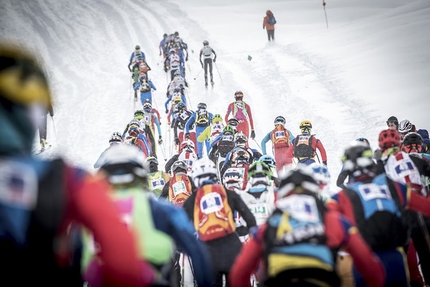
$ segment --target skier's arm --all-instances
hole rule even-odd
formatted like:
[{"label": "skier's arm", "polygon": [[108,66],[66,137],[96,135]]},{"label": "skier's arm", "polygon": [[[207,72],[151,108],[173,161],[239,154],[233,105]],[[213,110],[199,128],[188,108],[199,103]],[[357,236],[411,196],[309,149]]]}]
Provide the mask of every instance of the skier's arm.
[{"label": "skier's arm", "polygon": [[261,144],[262,154],[265,155],[267,154],[266,149],[266,143],[271,139],[271,135],[273,131],[270,132],[262,139]]},{"label": "skier's arm", "polygon": [[159,121],[155,114],[151,115],[153,116],[153,118],[155,125],[156,125],[159,137],[160,139],[162,136],[161,126]]},{"label": "skier's arm", "polygon": [[164,106],[165,106],[165,110],[168,111],[169,110],[168,105],[169,103],[172,99],[172,95],[170,95],[167,99]]},{"label": "skier's arm", "polygon": [[256,226],[256,220],[253,214],[249,209],[240,196],[234,191],[226,190],[228,197],[228,201],[230,206],[242,216],[246,223],[248,229],[252,228],[252,227]]},{"label": "skier's arm", "polygon": [[216,60],[217,56],[215,51],[214,50],[213,48],[212,51],[212,52],[214,55],[213,61],[216,62]]},{"label": "skier's arm", "polygon": [[151,88],[152,88],[155,92],[156,88],[152,81],[149,81],[149,84]]},{"label": "skier's arm", "polygon": [[230,114],[233,109],[233,103],[229,104],[229,105],[227,109],[226,116],[225,114],[225,119],[224,119],[226,123],[228,123],[228,119]]},{"label": "skier's arm", "polygon": [[316,140],[316,147],[319,151],[321,155],[321,159],[322,163],[326,164],[327,162],[327,156],[326,151],[321,141],[317,139]]},{"label": "skier's arm", "polygon": [[253,121],[252,112],[250,106],[248,104],[244,104],[246,105],[246,108],[248,116],[249,122],[251,129],[252,130],[254,130],[254,125]]},{"label": "skier's arm", "polygon": [[189,133],[190,126],[195,122],[196,113],[194,111],[188,120],[185,125],[185,130],[184,128],[185,133]]},{"label": "skier's arm", "polygon": [[201,49],[200,52],[199,56],[199,60],[203,68],[202,56],[203,50],[204,49]]}]

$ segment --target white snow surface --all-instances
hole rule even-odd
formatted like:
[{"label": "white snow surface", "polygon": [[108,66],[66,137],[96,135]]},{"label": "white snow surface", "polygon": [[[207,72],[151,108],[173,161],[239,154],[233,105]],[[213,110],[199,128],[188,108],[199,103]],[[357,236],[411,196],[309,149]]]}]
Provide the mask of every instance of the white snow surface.
[{"label": "white snow surface", "polygon": [[[368,137],[373,149],[377,149],[377,138],[389,116],[397,116],[399,120],[408,119],[419,128],[430,128],[427,114],[430,109],[430,2],[426,0],[401,1],[397,0],[328,0],[324,11],[321,1],[299,0],[134,0],[85,0],[75,1],[53,0],[3,0],[0,9],[0,40],[19,41],[39,54],[49,76],[53,91],[55,115],[48,123],[48,141],[54,145],[49,153],[62,153],[71,162],[92,171],[94,163],[107,145],[111,132],[123,130],[133,115],[131,80],[127,65],[136,43],[141,46],[152,69],[148,74],[158,90],[153,93],[154,105],[162,113],[163,137],[165,141],[166,120],[164,112],[165,92],[167,85],[166,73],[162,69],[162,59],[158,54],[158,46],[163,34],[177,31],[189,46],[190,56],[187,65],[187,79],[190,84],[189,97],[193,110],[199,102],[207,103],[209,112],[224,114],[236,90],[242,90],[245,95],[244,100],[251,105],[255,124],[256,142],[250,141],[251,147],[257,148],[262,138],[272,129],[275,116],[282,115],[287,118],[287,126],[295,135],[299,133],[298,124],[308,118],[313,124],[313,131],[325,146],[328,156],[328,164],[332,177],[333,191],[338,190],[334,183],[341,166],[340,158],[346,145],[358,137]],[[202,72],[194,81],[201,69],[198,56],[205,38],[218,54],[214,74],[215,88],[205,90]],[[266,32],[261,26],[266,9],[271,9],[277,20],[274,42],[268,42]],[[270,141],[266,149],[271,152]]]}]

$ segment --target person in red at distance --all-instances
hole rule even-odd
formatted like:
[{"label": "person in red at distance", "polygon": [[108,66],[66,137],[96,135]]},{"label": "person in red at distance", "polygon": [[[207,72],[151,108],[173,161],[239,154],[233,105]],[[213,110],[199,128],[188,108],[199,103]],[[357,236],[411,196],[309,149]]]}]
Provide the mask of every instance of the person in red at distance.
[{"label": "person in red at distance", "polygon": [[[225,122],[227,123],[229,119],[231,113],[231,117],[237,119],[239,123],[236,130],[241,132],[248,138],[255,139],[255,135],[254,126],[251,108],[248,104],[243,101],[243,97],[244,95],[242,91],[238,91],[234,93],[235,101],[229,104],[225,117]],[[251,128],[251,133],[249,133],[249,128]]]},{"label": "person in red at distance", "polygon": [[254,233],[250,241],[244,245],[233,266],[228,279],[230,286],[239,287],[250,287],[250,276],[256,271],[261,259],[265,263],[259,266],[265,270],[259,270],[259,282],[269,287],[276,286],[339,286],[339,279],[335,271],[334,251],[343,246],[352,256],[355,264],[369,286],[382,286],[385,279],[385,272],[379,259],[375,256],[358,231],[346,218],[336,211],[326,209],[322,201],[318,196],[320,188],[310,172],[303,168],[296,170],[290,170],[282,177],[277,199],[275,210],[265,223]]},{"label": "person in red at distance", "polygon": [[0,264],[2,272],[2,282],[11,282],[15,286],[83,286],[83,280],[75,256],[79,250],[73,247],[77,245],[75,223],[83,226],[92,231],[102,251],[100,255],[103,262],[101,278],[104,286],[147,286],[153,283],[154,273],[146,262],[139,263],[137,244],[132,234],[121,220],[119,212],[109,197],[110,188],[106,178],[102,176],[94,176],[80,168],[68,164],[60,157],[49,159],[32,157],[32,147],[36,130],[38,114],[46,113],[52,105],[49,83],[37,58],[17,44],[7,43],[0,43],[0,124],[3,136],[0,140],[0,173],[2,177],[0,187]]}]

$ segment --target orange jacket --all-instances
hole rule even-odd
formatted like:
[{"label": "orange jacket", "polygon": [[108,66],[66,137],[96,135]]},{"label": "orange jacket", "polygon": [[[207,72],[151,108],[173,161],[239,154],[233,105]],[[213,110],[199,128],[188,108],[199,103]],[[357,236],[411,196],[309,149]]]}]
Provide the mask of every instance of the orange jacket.
[{"label": "orange jacket", "polygon": [[268,22],[269,18],[270,15],[274,15],[273,14],[270,10],[267,10],[266,13],[266,15],[263,20],[263,29],[270,30],[274,30],[275,28],[275,26],[274,25],[270,25]]}]

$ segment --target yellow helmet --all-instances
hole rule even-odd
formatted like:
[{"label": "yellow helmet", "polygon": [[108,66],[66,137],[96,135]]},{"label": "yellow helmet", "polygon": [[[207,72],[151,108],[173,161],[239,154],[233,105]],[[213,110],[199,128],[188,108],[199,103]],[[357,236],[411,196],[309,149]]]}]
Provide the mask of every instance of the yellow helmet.
[{"label": "yellow helmet", "polygon": [[301,129],[306,128],[311,129],[312,127],[312,125],[310,121],[308,120],[304,120],[300,123],[299,128]]},{"label": "yellow helmet", "polygon": [[5,98],[14,103],[25,105],[29,105],[35,103],[40,103],[48,110],[52,106],[50,89],[44,72],[35,58],[33,57],[31,52],[21,48],[16,45],[8,43],[0,43],[0,96]]}]

